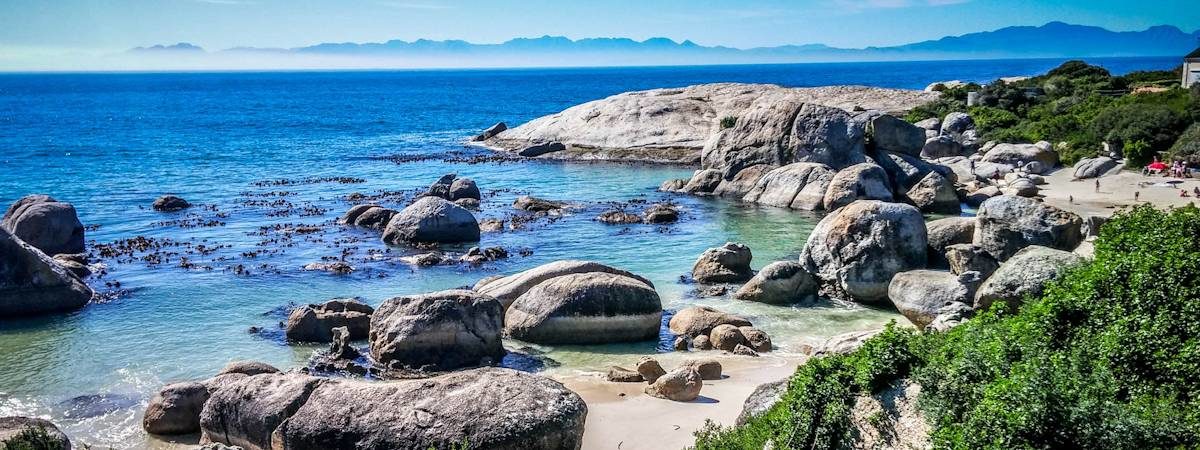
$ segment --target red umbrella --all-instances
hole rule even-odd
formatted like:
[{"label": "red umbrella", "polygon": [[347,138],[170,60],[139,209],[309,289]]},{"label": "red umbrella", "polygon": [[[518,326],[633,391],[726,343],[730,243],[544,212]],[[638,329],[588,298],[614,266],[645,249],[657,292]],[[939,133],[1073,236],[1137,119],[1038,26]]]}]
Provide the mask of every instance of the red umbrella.
[{"label": "red umbrella", "polygon": [[1147,166],[1149,169],[1156,170],[1165,170],[1169,167],[1167,165],[1161,162],[1156,161],[1152,163]]}]

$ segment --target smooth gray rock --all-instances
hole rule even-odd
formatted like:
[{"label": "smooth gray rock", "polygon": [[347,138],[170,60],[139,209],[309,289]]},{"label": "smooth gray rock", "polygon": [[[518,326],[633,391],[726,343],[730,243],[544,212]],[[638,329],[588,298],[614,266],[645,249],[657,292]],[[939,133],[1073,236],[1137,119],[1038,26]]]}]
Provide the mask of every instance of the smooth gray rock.
[{"label": "smooth gray rock", "polygon": [[968,244],[972,242],[975,231],[976,221],[974,217],[949,217],[926,222],[929,261],[931,265],[944,266],[947,262],[945,255],[948,246],[958,244]]},{"label": "smooth gray rock", "polygon": [[980,205],[977,214],[976,236],[974,242],[980,245],[997,260],[1003,262],[1021,249],[1031,245],[1039,245],[1067,251],[1073,250],[1081,242],[1083,237],[1081,232],[1082,220],[1078,215],[1028,198],[1005,195],[991,198]]},{"label": "smooth gray rock", "polygon": [[595,272],[615,274],[635,279],[653,288],[653,283],[645,278],[627,271],[596,262],[575,260],[564,260],[545,264],[510,276],[495,278],[487,278],[474,285],[473,290],[497,299],[506,309],[519,297],[534,287],[548,280],[565,275],[591,273]]},{"label": "smooth gray rock", "polygon": [[142,425],[144,430],[149,434],[162,435],[175,435],[196,433],[200,431],[200,417],[204,404],[209,399],[209,390],[204,384],[195,382],[183,382],[166,385],[151,400],[143,416]]},{"label": "smooth gray rock", "polygon": [[971,193],[966,196],[965,201],[968,205],[977,207],[990,198],[1002,195],[1001,189],[995,186],[984,186]]},{"label": "smooth gray rock", "polygon": [[665,192],[675,192],[682,191],[687,184],[690,179],[672,179],[663,182],[660,186],[658,190]]},{"label": "smooth gray rock", "polygon": [[353,225],[359,216],[368,210],[374,208],[378,208],[381,206],[374,204],[362,204],[353,206],[338,219],[338,223],[346,225]]},{"label": "smooth gray rock", "polygon": [[1059,154],[1049,145],[1027,144],[998,144],[984,155],[982,162],[1004,164],[1016,167],[1022,167],[1033,160],[1042,164],[1045,168],[1057,167],[1059,160]]},{"label": "smooth gray rock", "polygon": [[865,341],[878,334],[884,330],[876,328],[875,330],[857,331],[844,333],[830,337],[810,350],[809,354],[813,356],[818,356],[834,354],[844,354],[852,352],[861,347]]},{"label": "smooth gray rock", "polygon": [[256,375],[267,373],[280,373],[279,369],[271,365],[265,363],[254,361],[235,361],[226,365],[217,375],[233,374]]},{"label": "smooth gray rock", "polygon": [[675,401],[686,402],[692,401],[699,397],[703,384],[701,375],[695,369],[688,367],[679,367],[659,377],[655,381],[645,388],[645,393],[652,396]]},{"label": "smooth gray rock", "polygon": [[606,374],[606,380],[611,382],[630,383],[639,383],[645,381],[642,375],[636,371],[617,366],[611,366],[609,370]]},{"label": "smooth gray rock", "polygon": [[743,244],[728,242],[720,247],[707,249],[695,262],[692,269],[692,278],[699,283],[725,283],[746,281],[754,275],[750,265],[752,258],[751,250]]},{"label": "smooth gray rock", "polygon": [[1026,297],[1036,297],[1042,294],[1046,284],[1072,266],[1084,262],[1082,257],[1070,252],[1035,245],[1024,248],[1007,260],[985,281],[976,294],[973,307],[977,310],[985,310],[997,302],[1004,302],[1013,307],[1019,306]]},{"label": "smooth gray rock", "polygon": [[946,115],[941,124],[941,133],[944,134],[957,136],[967,131],[975,128],[975,124],[970,115],[960,112],[953,112]]},{"label": "smooth gray rock", "polygon": [[1095,178],[1103,176],[1118,166],[1118,162],[1110,157],[1104,156],[1094,158],[1086,158],[1077,162],[1074,167],[1074,177],[1080,179]]},{"label": "smooth gray rock", "polygon": [[360,227],[379,230],[383,230],[394,216],[397,214],[397,211],[387,208],[379,207],[371,207],[359,212],[353,220],[353,225]]},{"label": "smooth gray rock", "polygon": [[720,325],[730,325],[735,327],[746,326],[751,326],[751,322],[744,318],[723,312],[707,306],[692,306],[680,310],[674,314],[669,322],[669,330],[674,334],[698,338],[694,343],[699,349],[698,337],[707,337],[713,329]]},{"label": "smooth gray rock", "polygon": [[429,448],[451,448],[468,441],[472,448],[514,450],[580,449],[587,407],[580,397],[551,379],[507,369],[481,368],[424,379],[393,382],[375,382],[341,379],[323,379],[297,374],[274,374],[243,378],[217,390],[205,406],[202,418],[202,442],[216,442],[253,449],[283,448],[295,450]]},{"label": "smooth gray rock", "polygon": [[824,196],[836,172],[824,164],[806,163],[795,163],[774,169],[759,179],[757,184],[741,199],[746,202],[804,210],[818,210],[822,208]]},{"label": "smooth gray rock", "polygon": [[1084,220],[1081,232],[1085,237],[1099,237],[1102,226],[1111,219],[1111,215],[1097,214],[1088,214],[1084,219]]},{"label": "smooth gray rock", "polygon": [[515,209],[538,213],[555,213],[567,207],[566,203],[538,198],[526,195],[517,198],[512,205]]},{"label": "smooth gray rock", "polygon": [[694,172],[692,176],[680,191],[692,194],[705,194],[712,193],[716,190],[723,180],[723,176],[721,170],[711,169],[702,169]]},{"label": "smooth gray rock", "polygon": [[478,241],[480,234],[479,224],[471,212],[460,206],[438,197],[423,197],[392,217],[384,230],[383,241],[392,244],[415,242],[444,242],[448,243]]},{"label": "smooth gray rock", "polygon": [[963,146],[951,136],[947,135],[939,135],[925,141],[919,155],[923,158],[931,159],[953,157],[961,155],[963,151]]},{"label": "smooth gray rock", "polygon": [[939,310],[949,302],[972,303],[974,298],[975,290],[978,286],[978,282],[964,283],[961,277],[944,271],[916,270],[896,274],[889,285],[888,296],[895,308],[919,329],[923,329],[937,317]]},{"label": "smooth gray rock", "polygon": [[481,193],[475,181],[469,178],[456,178],[449,187],[447,200],[456,201],[468,199],[481,200]]},{"label": "smooth gray rock", "polygon": [[418,369],[430,365],[436,370],[448,370],[479,365],[489,359],[496,363],[506,354],[501,344],[501,330],[504,312],[500,303],[491,297],[467,290],[449,290],[425,294],[397,297],[384,301],[371,317],[369,339],[371,356],[377,363],[393,368]]},{"label": "smooth gray rock", "polygon": [[972,271],[980,273],[981,278],[987,279],[998,269],[999,263],[979,245],[967,243],[946,246],[945,257],[951,272],[956,275]]},{"label": "smooth gray rock", "polygon": [[740,199],[754,189],[760,179],[776,167],[765,164],[758,164],[739,170],[731,179],[723,179],[712,192],[716,196]]},{"label": "smooth gray rock", "polygon": [[683,361],[679,366],[696,370],[703,380],[719,380],[723,378],[722,372],[723,368],[720,362],[715,359],[709,358],[691,358]]},{"label": "smooth gray rock", "polygon": [[333,299],[320,304],[310,304],[296,308],[290,313],[285,326],[285,334],[288,340],[300,342],[330,342],[332,338],[332,329],[340,327],[347,327],[353,340],[366,339],[374,309],[358,300],[348,299]]},{"label": "smooth gray rock", "polygon": [[83,253],[85,249],[84,242],[85,230],[78,218],[75,208],[69,203],[58,201],[48,195],[28,195],[13,203],[0,220],[0,226],[26,243],[50,256],[58,254],[74,254]]},{"label": "smooth gray rock", "polygon": [[635,278],[605,272],[590,272],[555,277],[538,284],[517,298],[504,313],[504,331],[509,337],[539,344],[590,344],[645,341],[656,339],[661,322],[662,308],[661,300],[653,287]]},{"label": "smooth gray rock", "polygon": [[787,147],[797,112],[805,105],[798,97],[786,96],[773,96],[768,99],[757,99],[737,117],[734,126],[717,130],[706,143],[701,153],[703,167],[718,170],[725,175],[737,174],[752,166],[763,165],[778,167],[792,162],[791,153]]},{"label": "smooth gray rock", "polygon": [[957,195],[953,182],[935,171],[931,171],[906,193],[906,197],[923,212],[943,214],[961,214],[961,203]]},{"label": "smooth gray rock", "polygon": [[0,319],[71,311],[81,308],[91,300],[93,293],[89,287],[41,251],[24,242],[0,226]]},{"label": "smooth gray rock", "polygon": [[1008,184],[1002,191],[1008,195],[1012,195],[1031,198],[1037,196],[1039,189],[1035,183],[1031,179],[1020,177],[1022,178],[1017,178],[1010,182]]},{"label": "smooth gray rock", "polygon": [[939,131],[941,126],[941,119],[936,117],[915,122],[914,125],[926,130]]},{"label": "smooth gray rock", "polygon": [[876,147],[883,150],[908,154],[916,156],[920,154],[925,141],[924,129],[891,115],[883,114],[872,118],[869,124],[868,130]]},{"label": "smooth gray rock", "polygon": [[880,166],[870,163],[863,163],[851,166],[837,172],[830,180],[822,201],[824,209],[831,211],[851,203],[856,200],[869,200],[894,201],[887,172]]},{"label": "smooth gray rock", "polygon": [[764,267],[753,278],[734,293],[734,298],[741,300],[772,304],[784,304],[795,303],[810,300],[817,294],[817,282],[814,276],[805,270],[804,266],[795,261],[776,261]]},{"label": "smooth gray rock", "polygon": [[888,284],[896,273],[925,267],[927,258],[927,233],[923,218],[919,210],[910,205],[869,200],[859,200],[830,214],[819,222],[809,237],[799,260],[805,268],[834,289],[836,294],[858,302],[875,303],[886,301]]},{"label": "smooth gray rock", "polygon": [[792,155],[791,162],[804,162],[824,164],[834,169],[840,169],[866,161],[865,154],[865,130],[863,124],[857,121],[848,113],[840,109],[812,104],[804,104],[796,114],[788,141],[787,151]]}]

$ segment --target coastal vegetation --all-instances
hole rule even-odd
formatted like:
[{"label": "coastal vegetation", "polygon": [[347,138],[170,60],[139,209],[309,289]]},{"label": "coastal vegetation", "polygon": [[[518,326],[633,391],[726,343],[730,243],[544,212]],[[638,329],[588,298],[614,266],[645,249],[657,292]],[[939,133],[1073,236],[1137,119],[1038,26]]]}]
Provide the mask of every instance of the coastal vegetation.
[{"label": "coastal vegetation", "polygon": [[[1028,142],[1046,141],[1065,144],[1058,148],[1063,165],[1071,165],[1081,159],[1098,156],[1106,142],[1125,149],[1128,165],[1138,167],[1158,156],[1197,161],[1196,145],[1186,146],[1187,142],[1195,142],[1198,131],[1193,131],[1182,149],[1175,145],[1189,127],[1200,120],[1200,88],[1185,89],[1178,87],[1179,70],[1139,71],[1122,76],[1112,76],[1106,69],[1079,61],[1069,61],[1042,75],[1022,80],[1010,81],[997,80],[985,85],[972,83],[956,86],[935,86],[941,93],[941,99],[912,110],[907,117],[911,122],[945,115],[955,111],[970,112],[983,139],[1004,142]],[[979,95],[976,104],[968,108],[966,99],[971,91]]]},{"label": "coastal vegetation", "polygon": [[789,380],[787,390],[778,403],[740,427],[726,428],[711,424],[697,434],[696,449],[765,448],[848,448],[856,438],[850,416],[857,397],[877,393],[903,378],[922,386],[919,402],[934,448],[1195,448],[1200,442],[1200,325],[1200,209],[1190,206],[1165,212],[1147,205],[1119,213],[1103,227],[1095,246],[1095,259],[1074,267],[1049,285],[1042,295],[1015,309],[1001,301],[962,325],[943,333],[918,333],[890,326],[853,353],[817,358],[801,366]]}]

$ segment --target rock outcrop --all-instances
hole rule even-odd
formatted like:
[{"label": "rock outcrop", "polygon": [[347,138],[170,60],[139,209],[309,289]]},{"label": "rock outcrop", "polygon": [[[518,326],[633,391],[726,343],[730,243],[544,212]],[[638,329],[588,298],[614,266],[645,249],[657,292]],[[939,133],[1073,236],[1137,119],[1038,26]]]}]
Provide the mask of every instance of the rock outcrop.
[{"label": "rock outcrop", "polygon": [[28,316],[71,311],[82,307],[89,302],[93,294],[90,288],[44,253],[24,242],[4,228],[0,226],[0,319],[22,316]]},{"label": "rock outcrop", "polygon": [[720,247],[707,249],[695,262],[692,269],[692,278],[699,283],[724,283],[745,281],[754,276],[750,266],[753,255],[747,246],[736,243],[728,242]]},{"label": "rock outcrop", "polygon": [[814,276],[805,269],[803,265],[795,261],[778,261],[767,265],[745,284],[734,293],[734,298],[741,300],[752,301],[771,304],[785,304],[801,302],[811,300],[817,292],[817,282]]},{"label": "rock outcrop", "polygon": [[501,344],[501,330],[504,313],[501,304],[491,297],[467,290],[449,290],[425,294],[397,297],[384,301],[371,317],[369,339],[371,356],[378,363],[391,368],[447,370],[498,362],[505,352]]},{"label": "rock outcrop", "polygon": [[558,276],[537,284],[516,299],[504,313],[504,330],[506,335],[524,341],[541,344],[590,344],[645,341],[655,339],[658,335],[662,312],[661,300],[653,287],[635,278],[617,274],[601,272],[591,272]]},{"label": "rock outcrop", "polygon": [[800,260],[807,270],[835,290],[835,294],[863,303],[878,303],[886,300],[888,285],[896,273],[925,267],[927,258],[927,232],[921,212],[911,205],[867,200],[859,200],[830,214],[818,223],[805,245]]},{"label": "rock outcrop", "polygon": [[332,329],[340,327],[347,327],[352,340],[366,339],[369,330],[373,308],[356,299],[333,299],[320,304],[310,304],[296,308],[290,313],[285,326],[285,334],[288,340],[300,342],[330,342],[332,338]]},{"label": "rock outcrop", "polygon": [[196,433],[200,431],[200,416],[205,403],[209,397],[209,390],[204,384],[196,382],[183,382],[166,385],[151,399],[143,417],[142,424],[144,430],[149,434],[166,435],[175,435]]},{"label": "rock outcrop", "polygon": [[1069,251],[1074,249],[1083,239],[1081,230],[1082,220],[1078,215],[1028,198],[1005,195],[988,199],[978,208],[975,242],[999,261],[1004,261],[1023,248],[1032,245],[1036,245]]},{"label": "rock outcrop", "polygon": [[[853,137],[854,133],[835,132],[844,118],[833,118],[854,110],[904,111],[936,99],[937,93],[852,86],[835,86],[812,88],[787,88],[771,85],[723,83],[625,93],[579,105],[502,132],[486,141],[487,145],[509,151],[518,151],[534,143],[557,142],[564,144],[565,150],[553,153],[553,157],[581,159],[639,160],[665,162],[695,163],[700,161],[702,152],[706,155],[706,167],[731,166],[728,176],[757,163],[780,165],[803,160],[787,158],[804,153],[818,155],[835,148],[842,136]],[[722,129],[722,123],[727,118],[734,118],[734,127]],[[806,139],[820,136],[826,139]]]},{"label": "rock outcrop", "polygon": [[870,163],[863,163],[848,167],[836,173],[829,183],[822,202],[824,209],[831,211],[847,205],[857,200],[869,200],[894,201],[887,172],[880,166]]},{"label": "rock outcrop", "polygon": [[546,450],[579,449],[588,408],[580,397],[551,379],[507,369],[481,368],[424,379],[395,382],[373,382],[339,379],[324,379],[298,374],[271,374],[242,378],[217,389],[206,404],[201,419],[201,443],[213,442],[253,449],[335,450],[339,449],[452,448],[468,441],[472,448]]},{"label": "rock outcrop", "polygon": [[508,129],[508,128],[505,122],[499,122],[486,129],[481,133],[472,138],[472,140],[477,142],[481,141],[485,141]]},{"label": "rock outcrop", "polygon": [[384,230],[383,240],[388,243],[395,244],[415,242],[461,242],[478,241],[480,234],[479,224],[473,214],[464,208],[441,198],[428,196],[421,198],[392,217]]},{"label": "rock outcrop", "polygon": [[1109,157],[1102,156],[1095,158],[1088,158],[1082,159],[1074,165],[1074,177],[1079,179],[1096,178],[1107,174],[1119,165],[1117,161]]},{"label": "rock outcrop", "polygon": [[703,336],[707,337],[715,327],[722,325],[730,325],[734,327],[751,326],[751,322],[739,316],[728,314],[706,306],[692,306],[680,310],[674,314],[669,322],[669,328],[671,332],[677,335],[693,337]]},{"label": "rock outcrop", "polygon": [[923,329],[937,317],[941,308],[951,302],[966,304],[973,304],[975,292],[981,280],[978,273],[971,272],[961,275],[956,275],[944,271],[916,270],[896,274],[889,286],[888,295],[896,309],[919,329]]},{"label": "rock outcrop", "polygon": [[8,417],[0,417],[0,449],[7,448],[12,439],[30,430],[41,430],[45,431],[47,442],[29,443],[36,445],[31,447],[12,445],[16,449],[33,449],[52,448],[66,450],[72,450],[71,440],[53,423],[43,419],[19,416],[10,416]]},{"label": "rock outcrop", "polygon": [[58,201],[48,195],[28,195],[15,202],[9,207],[0,221],[0,227],[11,233],[29,245],[50,256],[58,254],[76,254],[84,252],[85,230],[77,215],[75,208],[69,203]]},{"label": "rock outcrop", "polygon": [[180,197],[173,195],[164,195],[157,198],[152,204],[152,210],[163,212],[173,212],[183,210],[191,207],[192,205],[186,200]]},{"label": "rock outcrop", "polygon": [[974,237],[976,222],[975,218],[969,217],[948,217],[926,222],[929,261],[931,265],[943,266],[947,264],[946,255],[946,250],[950,245],[971,243]]}]

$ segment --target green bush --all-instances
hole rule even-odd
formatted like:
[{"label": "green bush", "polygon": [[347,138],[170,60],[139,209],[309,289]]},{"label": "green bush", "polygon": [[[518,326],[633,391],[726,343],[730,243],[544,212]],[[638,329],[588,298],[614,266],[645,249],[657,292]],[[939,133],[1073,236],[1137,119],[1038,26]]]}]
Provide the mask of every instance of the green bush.
[{"label": "green bush", "polygon": [[720,124],[721,129],[726,129],[733,128],[737,122],[737,118],[732,116],[726,116],[721,119]]},{"label": "green bush", "polygon": [[967,110],[965,102],[946,98],[941,99],[919,106],[909,111],[905,118],[906,121],[913,123],[931,118],[943,119],[947,114],[954,112],[961,112]]},{"label": "green bush", "polygon": [[1001,108],[982,106],[970,108],[969,113],[974,121],[977,129],[985,136],[989,131],[1009,128],[1015,126],[1020,122],[1020,117],[1013,113]]},{"label": "green bush", "polygon": [[934,449],[1103,449],[1200,448],[1200,210],[1193,205],[1164,212],[1145,205],[1121,212],[1102,227],[1092,260],[1069,270],[1047,286],[1044,294],[1014,311],[1002,302],[949,332],[914,335],[893,328],[850,355],[813,360],[798,369],[780,403],[742,427],[729,429],[711,426],[698,434],[697,448],[760,449],[770,439],[776,448],[838,448],[848,446],[845,418],[855,397],[906,376],[923,386],[919,404],[931,426]]},{"label": "green bush", "polygon": [[1147,163],[1156,152],[1168,150],[1182,131],[1184,122],[1181,116],[1165,105],[1155,104],[1134,103],[1122,105],[1103,111],[1093,119],[1089,126],[1090,132],[1099,139],[1126,145],[1139,140],[1150,146],[1134,154],[1126,153],[1131,165],[1138,166]]},{"label": "green bush", "polygon": [[1170,149],[1168,155],[1171,160],[1184,160],[1192,164],[1200,164],[1200,123],[1193,123],[1184,132]]},{"label": "green bush", "polygon": [[0,450],[64,450],[67,448],[60,441],[49,434],[46,429],[40,427],[34,428],[25,428],[7,441],[0,442]]}]

